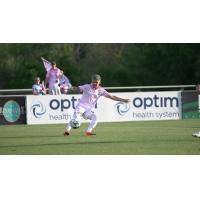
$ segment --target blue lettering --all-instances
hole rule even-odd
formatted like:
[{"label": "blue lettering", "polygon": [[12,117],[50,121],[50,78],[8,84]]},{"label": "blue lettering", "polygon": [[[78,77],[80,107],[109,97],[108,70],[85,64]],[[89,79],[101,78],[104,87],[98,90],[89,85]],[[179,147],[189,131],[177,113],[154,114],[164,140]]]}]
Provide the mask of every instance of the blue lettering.
[{"label": "blue lettering", "polygon": [[153,99],[149,97],[145,98],[144,99],[144,109],[148,108],[146,107],[151,107],[153,104]]},{"label": "blue lettering", "polygon": [[176,97],[170,98],[172,97],[165,97],[164,100],[164,106],[167,107],[167,101],[170,102],[170,107],[174,106],[173,105],[173,102],[175,99],[176,107],[178,107],[178,103],[179,103],[177,98]]},{"label": "blue lettering", "polygon": [[[62,99],[60,100],[56,99],[52,99],[49,104],[49,107],[53,110],[57,110],[59,109],[61,111],[67,110],[67,109],[71,108],[75,109],[76,105],[79,100],[80,99],[78,99],[73,96],[72,97],[71,99]],[[97,105],[95,105],[95,108],[97,108]]]},{"label": "blue lettering", "polygon": [[[159,98],[157,95],[154,95],[154,99],[153,97],[155,103],[155,107],[159,107],[158,103],[157,105],[158,102],[156,101],[160,99]],[[161,102],[161,108],[162,106],[162,100]]]},{"label": "blue lettering", "polygon": [[50,101],[50,108],[54,110],[58,109],[60,105],[59,101],[56,99],[54,99]]},{"label": "blue lettering", "polygon": [[[143,100],[141,98],[137,97],[133,99],[133,105],[138,108],[142,106],[143,102]],[[138,100],[139,104],[137,102]]]},{"label": "blue lettering", "polygon": [[[66,109],[70,108],[71,103],[70,102],[68,99],[64,99],[64,101],[62,98],[61,103],[61,110],[62,112],[65,108]],[[65,102],[67,102],[67,105],[65,105]]]},{"label": "blue lettering", "polygon": [[147,108],[152,107],[174,107],[172,106],[178,107],[179,105],[179,101],[177,97],[160,97],[156,95],[152,96],[154,97],[146,97],[142,98],[138,97],[133,98],[133,106],[137,108],[140,108],[141,107],[146,110]]}]

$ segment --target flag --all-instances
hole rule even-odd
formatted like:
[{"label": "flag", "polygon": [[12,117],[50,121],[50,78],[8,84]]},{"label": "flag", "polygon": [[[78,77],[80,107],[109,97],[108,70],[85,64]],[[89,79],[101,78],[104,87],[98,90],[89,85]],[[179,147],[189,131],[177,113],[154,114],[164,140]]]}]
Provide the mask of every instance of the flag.
[{"label": "flag", "polygon": [[67,86],[69,88],[73,87],[72,86],[72,85],[67,77],[63,74],[60,78],[60,85],[64,86],[62,87]]},{"label": "flag", "polygon": [[47,72],[51,69],[52,65],[51,62],[48,61],[42,57],[41,58],[42,60],[45,68]]}]

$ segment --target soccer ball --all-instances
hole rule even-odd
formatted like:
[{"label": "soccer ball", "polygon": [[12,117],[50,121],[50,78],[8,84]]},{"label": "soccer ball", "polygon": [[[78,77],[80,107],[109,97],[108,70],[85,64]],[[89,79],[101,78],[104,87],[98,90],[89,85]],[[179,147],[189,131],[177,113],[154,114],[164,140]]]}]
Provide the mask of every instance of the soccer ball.
[{"label": "soccer ball", "polygon": [[73,129],[77,129],[81,126],[81,122],[74,119],[73,118],[70,122],[70,124]]}]

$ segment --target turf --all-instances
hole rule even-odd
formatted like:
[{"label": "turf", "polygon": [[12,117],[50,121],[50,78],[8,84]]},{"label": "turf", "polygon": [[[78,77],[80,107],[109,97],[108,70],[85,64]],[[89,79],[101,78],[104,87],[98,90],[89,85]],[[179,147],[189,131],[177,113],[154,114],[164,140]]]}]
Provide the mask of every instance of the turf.
[{"label": "turf", "polygon": [[200,129],[200,120],[176,120],[174,121],[155,121],[108,123],[99,123],[95,130],[96,136],[84,136],[84,131],[88,124],[82,124],[81,128],[72,131],[72,134],[68,137],[63,137],[63,130],[65,125],[61,124],[57,125],[10,125],[0,126],[0,154],[3,155],[77,155],[153,155],[200,155],[200,139],[191,136],[192,133]]}]

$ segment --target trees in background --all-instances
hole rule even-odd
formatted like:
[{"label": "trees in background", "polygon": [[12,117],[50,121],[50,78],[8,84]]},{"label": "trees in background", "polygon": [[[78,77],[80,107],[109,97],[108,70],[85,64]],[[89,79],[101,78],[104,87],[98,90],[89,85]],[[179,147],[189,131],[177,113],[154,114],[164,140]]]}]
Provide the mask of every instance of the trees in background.
[{"label": "trees in background", "polygon": [[19,88],[31,88],[35,76],[40,76],[43,80],[46,74],[40,57],[43,57],[50,61],[55,60],[59,68],[61,68],[69,78],[73,85],[83,84],[90,81],[90,76],[95,73],[101,74],[103,78],[103,86],[110,86],[162,85],[181,84],[196,84],[200,79],[200,44],[82,44],[31,44],[27,43],[25,44],[0,44],[0,89]]}]

